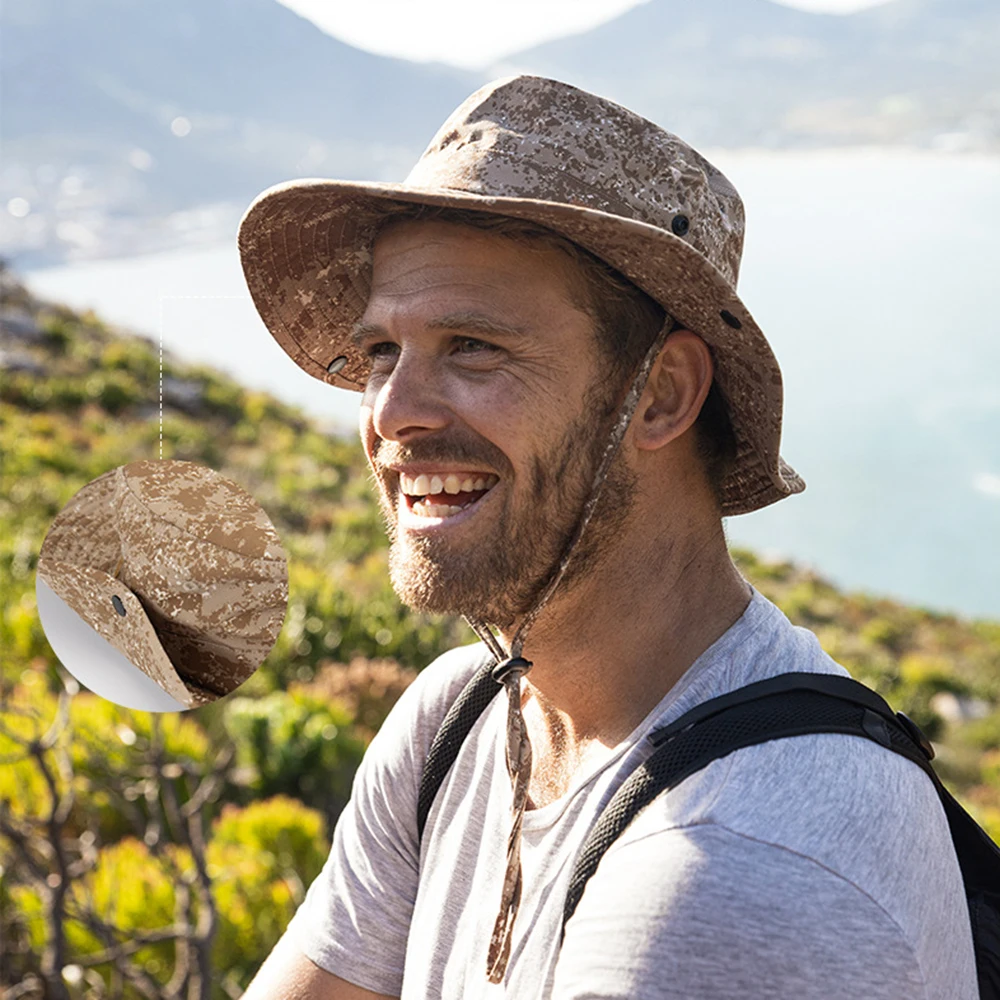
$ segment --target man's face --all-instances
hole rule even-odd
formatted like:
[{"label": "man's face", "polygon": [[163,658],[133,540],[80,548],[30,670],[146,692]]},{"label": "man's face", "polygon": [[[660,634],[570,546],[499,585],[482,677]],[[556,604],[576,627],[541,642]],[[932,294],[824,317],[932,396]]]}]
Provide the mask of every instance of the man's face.
[{"label": "man's face", "polygon": [[[385,230],[375,245],[372,292],[355,337],[373,364],[360,416],[361,437],[378,485],[381,504],[391,539],[390,570],[394,587],[404,602],[421,611],[462,614],[506,628],[531,608],[564,549],[585,502],[608,431],[607,390],[603,384],[591,317],[582,309],[570,259],[556,248],[534,248],[495,234],[448,222],[407,220]],[[632,503],[634,482],[623,462],[617,461],[566,581],[593,571],[606,537],[621,529]]]}]

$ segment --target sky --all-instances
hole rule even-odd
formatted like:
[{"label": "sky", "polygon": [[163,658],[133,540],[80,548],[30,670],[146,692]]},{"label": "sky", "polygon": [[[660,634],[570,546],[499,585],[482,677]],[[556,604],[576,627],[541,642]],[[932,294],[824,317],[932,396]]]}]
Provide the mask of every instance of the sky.
[{"label": "sky", "polygon": [[[646,0],[503,0],[504,17],[497,17],[497,5],[455,0],[279,0],[340,40],[370,51],[417,61],[439,61],[469,69],[480,69],[505,56],[556,37],[586,30],[618,15]],[[887,0],[775,0],[793,8],[833,13],[849,13]]]}]

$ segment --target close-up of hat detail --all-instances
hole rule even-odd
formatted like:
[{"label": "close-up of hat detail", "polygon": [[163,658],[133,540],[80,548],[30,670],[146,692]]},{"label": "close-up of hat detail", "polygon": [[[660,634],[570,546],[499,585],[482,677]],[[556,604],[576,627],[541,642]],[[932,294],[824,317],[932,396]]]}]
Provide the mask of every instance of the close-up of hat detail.
[{"label": "close-up of hat detail", "polygon": [[252,675],[270,651],[283,625],[288,599],[287,561],[280,539],[263,509],[246,491],[209,468],[188,461],[137,461],[105,473],[81,489],[53,521],[39,553],[38,574],[57,596],[102,637],[185,708],[196,707],[230,693]]}]

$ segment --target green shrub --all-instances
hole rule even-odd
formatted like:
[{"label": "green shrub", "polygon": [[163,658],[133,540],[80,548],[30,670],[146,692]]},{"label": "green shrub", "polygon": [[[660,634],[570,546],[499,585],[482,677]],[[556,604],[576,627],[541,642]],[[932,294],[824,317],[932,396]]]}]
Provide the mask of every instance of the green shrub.
[{"label": "green shrub", "polygon": [[860,634],[861,639],[868,644],[883,647],[897,654],[903,650],[908,634],[908,629],[900,622],[882,617],[875,617],[862,627]]},{"label": "green shrub", "polygon": [[925,690],[930,695],[943,691],[964,694],[968,692],[968,685],[955,675],[953,664],[947,657],[918,653],[908,653],[899,660],[899,675],[902,682],[907,685]]},{"label": "green shrub", "polygon": [[126,372],[114,370],[91,375],[87,380],[85,386],[89,398],[96,400],[103,409],[112,416],[117,415],[144,397],[151,400],[149,393],[144,393],[134,378]]},{"label": "green shrub", "polygon": [[216,822],[207,851],[207,869],[213,885],[212,891],[219,913],[219,925],[213,949],[214,967],[233,977],[244,990],[262,960],[276,944],[313,879],[319,874],[329,850],[324,821],[319,813],[286,796],[277,796],[242,808],[227,806]]},{"label": "green shrub", "polygon": [[254,699],[239,697],[229,699],[224,714],[225,725],[237,747],[237,763],[250,769],[249,785],[259,796],[288,795],[320,810],[331,827],[349,797],[352,780],[365,750],[365,742],[353,732],[351,715],[337,701],[325,701],[308,693],[276,691],[262,698]]},{"label": "green shrub", "polygon": [[202,397],[204,405],[209,412],[222,417],[232,423],[238,423],[244,416],[244,391],[238,384],[213,378],[206,382]]},{"label": "green shrub", "polygon": [[1000,712],[995,712],[983,718],[971,720],[962,727],[961,736],[964,741],[985,751],[1000,750]]},{"label": "green shrub", "polygon": [[[167,858],[172,857],[181,870],[191,867],[190,857],[174,847],[168,850],[168,857],[155,857],[140,840],[129,838],[100,850],[96,867],[70,884],[67,894],[67,919],[63,925],[69,958],[80,959],[103,951],[107,945],[87,923],[87,914],[92,913],[102,922],[119,929],[122,933],[116,940],[127,940],[137,932],[168,928],[173,924],[175,896],[175,868]],[[42,901],[37,888],[15,884],[9,891],[33,949],[38,955],[44,949],[48,934]],[[174,963],[174,941],[168,940],[142,945],[130,959],[143,968],[160,984],[166,984]],[[110,962],[95,967],[106,983],[110,982]],[[132,1000],[138,1000],[143,995],[131,988],[124,995]]]},{"label": "green shrub", "polygon": [[52,314],[43,314],[38,318],[39,326],[44,330],[43,343],[47,350],[56,355],[63,355],[73,339],[74,323],[65,317]]},{"label": "green shrub", "polygon": [[149,389],[154,388],[158,389],[159,379],[159,354],[153,347],[138,340],[122,339],[109,342],[102,350],[100,356],[100,367],[107,369],[127,372],[139,383]]}]

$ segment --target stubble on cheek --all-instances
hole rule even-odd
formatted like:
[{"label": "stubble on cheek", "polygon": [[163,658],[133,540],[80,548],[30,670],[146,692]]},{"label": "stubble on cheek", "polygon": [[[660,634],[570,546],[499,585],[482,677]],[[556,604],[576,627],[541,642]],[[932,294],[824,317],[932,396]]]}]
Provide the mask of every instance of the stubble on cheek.
[{"label": "stubble on cheek", "polygon": [[376,451],[377,460],[373,462],[373,479],[381,512],[391,544],[389,558],[390,580],[400,600],[418,612],[480,616],[491,606],[497,574],[508,579],[510,569],[497,556],[508,547],[505,542],[509,537],[507,508],[492,501],[497,510],[475,513],[471,532],[463,528],[460,541],[449,538],[445,527],[443,537],[427,537],[399,530],[398,505],[407,502],[398,491],[396,474],[378,470],[380,465],[403,465],[419,462],[438,462],[495,470],[505,491],[510,488],[514,475],[511,463],[500,449],[484,439],[450,436],[405,447],[393,442],[381,442]]},{"label": "stubble on cheek", "polygon": [[[511,499],[516,484],[509,476],[503,483],[503,506],[482,516],[473,538],[466,531],[462,542],[409,535],[399,537],[395,508],[388,489],[380,489],[380,500],[392,543],[389,562],[391,583],[401,600],[415,610],[428,613],[459,614],[506,629],[533,608],[556,571],[581,516],[604,445],[594,438],[594,417],[586,412],[567,431],[547,455],[534,458],[525,477],[526,496],[518,503]],[[594,514],[575,551],[557,592],[562,595],[574,589],[580,581],[597,572],[610,543],[624,528],[635,501],[635,476],[619,457],[612,465]]]}]

